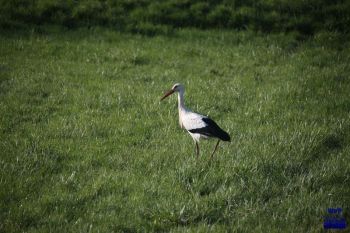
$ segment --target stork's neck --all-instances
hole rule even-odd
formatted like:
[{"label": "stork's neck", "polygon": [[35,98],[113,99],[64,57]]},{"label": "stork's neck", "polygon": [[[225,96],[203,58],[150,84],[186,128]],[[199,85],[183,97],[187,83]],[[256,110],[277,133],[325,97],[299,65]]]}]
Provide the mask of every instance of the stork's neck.
[{"label": "stork's neck", "polygon": [[183,123],[183,116],[187,111],[187,110],[184,105],[184,91],[182,90],[180,90],[178,94],[178,105],[179,119],[179,123],[181,128],[184,128]]},{"label": "stork's neck", "polygon": [[184,92],[182,91],[181,90],[178,94],[178,105],[179,111],[185,111],[186,109],[184,103]]}]

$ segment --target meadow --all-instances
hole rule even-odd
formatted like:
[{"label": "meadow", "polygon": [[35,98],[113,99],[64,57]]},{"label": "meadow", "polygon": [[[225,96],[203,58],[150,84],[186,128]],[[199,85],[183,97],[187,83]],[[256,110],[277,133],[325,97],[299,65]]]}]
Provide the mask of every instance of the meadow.
[{"label": "meadow", "polygon": [[121,0],[84,0],[80,1],[70,0],[63,1],[57,0],[18,0],[12,1],[0,0],[0,27],[21,27],[25,24],[55,24],[73,28],[81,26],[109,26],[120,31],[136,32],[148,35],[167,33],[175,28],[191,27],[205,29],[249,29],[254,31],[271,32],[284,32],[297,31],[303,34],[311,35],[321,30],[335,31],[349,33],[350,15],[350,2],[346,0],[334,0],[330,1],[320,0],[296,0],[292,1],[282,0],[256,0],[252,1],[236,0]]},{"label": "meadow", "polygon": [[[341,207],[350,225],[350,194],[350,52],[349,35],[321,31],[307,37],[294,33],[261,34],[249,31],[201,30],[190,29],[176,30],[170,35],[146,36],[124,33],[96,27],[71,30],[55,26],[19,30],[1,30],[0,38],[0,232],[323,232],[323,219],[329,207]],[[201,141],[201,157],[196,158],[193,140],[178,124],[177,99],[174,95],[160,103],[161,95],[177,81],[186,86],[185,104],[193,110],[210,116],[231,135],[232,143],[221,143],[214,160],[208,160],[216,141]]]}]

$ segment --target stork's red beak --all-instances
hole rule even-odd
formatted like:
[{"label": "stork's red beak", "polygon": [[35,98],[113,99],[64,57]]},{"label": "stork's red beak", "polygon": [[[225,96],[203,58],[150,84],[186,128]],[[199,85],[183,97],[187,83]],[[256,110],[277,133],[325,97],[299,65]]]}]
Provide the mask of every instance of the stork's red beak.
[{"label": "stork's red beak", "polygon": [[174,93],[174,90],[169,90],[169,91],[165,93],[163,97],[160,99],[162,100],[169,96],[170,95]]}]

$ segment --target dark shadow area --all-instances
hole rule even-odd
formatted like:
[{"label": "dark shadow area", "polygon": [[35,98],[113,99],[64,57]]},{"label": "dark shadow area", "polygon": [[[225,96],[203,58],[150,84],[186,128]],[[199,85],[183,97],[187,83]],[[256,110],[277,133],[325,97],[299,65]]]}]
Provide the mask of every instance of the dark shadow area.
[{"label": "dark shadow area", "polygon": [[33,25],[52,24],[61,25],[69,29],[80,27],[100,26],[113,28],[119,31],[125,31],[150,36],[171,34],[174,28],[225,29],[245,30],[247,29],[266,33],[296,31],[303,35],[313,35],[316,31],[326,30],[344,32],[349,32],[350,18],[350,3],[344,0],[326,1],[321,0],[293,1],[242,1],[238,0],[232,1],[186,1],[176,0],[154,1],[149,0],[139,1],[130,0],[112,1],[97,0],[91,1],[48,1],[1,1],[0,17],[0,28],[13,28],[28,27],[23,25]]}]

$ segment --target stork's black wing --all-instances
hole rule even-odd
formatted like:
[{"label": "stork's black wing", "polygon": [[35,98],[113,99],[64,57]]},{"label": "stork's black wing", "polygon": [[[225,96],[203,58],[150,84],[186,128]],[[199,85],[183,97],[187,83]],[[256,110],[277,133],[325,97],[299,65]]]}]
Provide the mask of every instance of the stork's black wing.
[{"label": "stork's black wing", "polygon": [[214,121],[209,118],[206,117],[201,119],[205,122],[206,126],[201,128],[197,128],[189,130],[189,132],[193,133],[197,133],[210,137],[216,137],[224,141],[230,141],[230,135],[219,127]]}]

